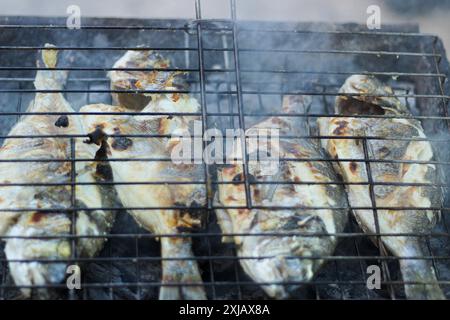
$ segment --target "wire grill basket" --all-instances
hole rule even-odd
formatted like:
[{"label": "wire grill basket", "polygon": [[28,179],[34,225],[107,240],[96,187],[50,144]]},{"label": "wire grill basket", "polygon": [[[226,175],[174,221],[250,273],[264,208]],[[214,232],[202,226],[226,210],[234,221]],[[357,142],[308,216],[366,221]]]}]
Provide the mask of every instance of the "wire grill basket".
[{"label": "wire grill basket", "polygon": [[[172,66],[168,70],[186,71],[189,89],[172,91],[192,94],[200,103],[203,128],[247,128],[265,118],[282,114],[278,108],[285,95],[306,95],[312,98],[311,108],[305,113],[292,115],[307,118],[308,133],[301,138],[316,141],[327,138],[319,135],[315,121],[318,117],[330,117],[339,88],[347,77],[353,74],[373,75],[393,86],[396,96],[408,106],[414,119],[420,120],[437,154],[431,164],[437,165],[444,179],[437,185],[447,191],[447,174],[450,163],[448,103],[449,99],[448,64],[442,42],[436,36],[420,34],[414,26],[391,26],[379,31],[367,31],[365,27],[351,24],[340,25],[315,23],[236,22],[236,8],[232,0],[230,20],[201,20],[200,1],[196,1],[197,20],[151,20],[85,19],[80,30],[68,30],[62,18],[0,18],[0,143],[4,141],[13,125],[25,114],[25,110],[37,91],[33,85],[37,52],[46,43],[54,43],[64,53],[59,69],[70,70],[70,77],[66,86],[61,92],[75,109],[90,103],[111,103],[111,93],[121,90],[111,90],[106,75],[116,60],[128,50],[155,50],[171,60]],[[156,238],[176,236],[169,234],[152,234],[139,227],[127,213],[127,207],[110,207],[103,210],[118,210],[116,222],[101,253],[94,258],[71,257],[68,261],[82,266],[82,290],[67,290],[65,283],[51,286],[61,289],[58,298],[81,299],[156,299],[161,285],[161,258]],[[398,266],[398,258],[377,248],[352,218],[344,232],[335,234],[340,240],[334,256],[314,257],[328,261],[315,278],[294,294],[293,298],[324,299],[404,299],[403,283]],[[258,284],[252,281],[241,269],[234,245],[221,242],[222,233],[218,226],[214,212],[217,208],[210,194],[206,206],[192,209],[201,211],[206,220],[200,230],[185,232],[181,236],[192,237],[195,256],[199,263],[208,299],[247,299],[268,298]],[[442,218],[431,233],[410,235],[426,238],[428,254],[421,259],[431,259],[441,287],[448,297],[450,293],[449,230],[447,224],[449,210],[447,196],[441,208]],[[7,259],[2,252],[0,256],[0,298],[11,299],[20,296],[18,288],[9,275]],[[366,289],[368,265],[382,266],[382,288],[375,290]],[[218,184],[215,165],[204,165],[204,178],[190,183],[203,184],[215,190]],[[86,139],[83,134],[57,137],[73,144],[78,139]],[[375,163],[383,160],[366,158],[345,160]],[[90,161],[72,156],[67,162]],[[67,237],[74,243],[79,237],[73,234]],[[245,187],[259,182],[244,180]],[[32,159],[14,159],[10,161],[37,161]],[[369,178],[369,186],[380,185]],[[258,208],[250,202],[244,208]],[[341,161],[334,159],[317,159],[317,161]],[[9,187],[11,183],[1,183],[0,187]],[[394,208],[368,207],[373,210]],[[372,137],[349,137],[366,140]],[[335,180],[332,184],[347,184]],[[16,208],[25,212],[31,208]],[[74,205],[70,212],[79,209]]]}]

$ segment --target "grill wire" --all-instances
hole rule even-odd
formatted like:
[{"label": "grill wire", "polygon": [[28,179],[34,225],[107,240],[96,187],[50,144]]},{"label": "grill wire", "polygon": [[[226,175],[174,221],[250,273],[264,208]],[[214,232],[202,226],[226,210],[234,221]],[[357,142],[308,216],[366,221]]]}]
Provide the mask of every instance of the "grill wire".
[{"label": "grill wire", "polygon": [[[173,66],[167,70],[187,71],[190,89],[167,92],[189,93],[201,103],[201,112],[188,114],[202,117],[203,128],[246,128],[269,116],[284,116],[278,108],[284,95],[309,95],[314,100],[308,113],[289,116],[306,117],[309,133],[301,138],[317,141],[328,137],[319,136],[315,121],[318,117],[333,117],[334,99],[345,78],[352,74],[370,74],[388,82],[394,89],[396,94],[413,112],[412,118],[420,120],[436,152],[436,159],[428,163],[438,165],[443,177],[439,186],[444,189],[446,198],[442,207],[432,208],[442,212],[442,219],[430,234],[410,234],[426,238],[429,252],[425,257],[410,257],[431,259],[441,287],[448,297],[450,293],[450,269],[447,186],[448,168],[450,163],[448,103],[449,99],[448,66],[442,42],[435,36],[421,34],[412,26],[391,26],[388,31],[371,32],[359,25],[350,25],[236,22],[236,2],[231,0],[231,20],[202,20],[200,1],[196,0],[196,21],[172,20],[150,21],[107,19],[87,19],[81,30],[68,30],[62,19],[14,18],[1,18],[0,53],[0,139],[2,144],[12,126],[17,122],[36,92],[62,92],[75,110],[89,103],[111,103],[111,93],[123,91],[110,89],[106,71],[115,70],[110,66],[127,50],[156,50],[171,59]],[[114,227],[101,254],[92,258],[80,258],[73,249],[73,256],[65,261],[82,265],[82,290],[65,290],[65,283],[50,286],[61,289],[60,299],[157,299],[161,275],[159,246],[155,238],[175,236],[171,234],[151,234],[139,227],[123,208],[108,207],[102,210],[119,210]],[[294,298],[321,299],[405,299],[397,258],[385,253],[373,245],[351,216],[346,231],[335,234],[340,240],[334,255],[311,257],[328,261],[314,279],[294,294]],[[198,208],[206,217],[203,229],[176,236],[192,237],[195,257],[199,264],[209,299],[246,299],[267,298],[263,291],[241,269],[234,245],[221,243],[222,234],[215,219],[213,197],[208,197],[207,206]],[[43,68],[34,67],[37,52],[47,42],[56,44],[62,52],[60,69],[70,70],[70,77],[65,89],[60,91],[34,90],[33,83],[35,72]],[[0,258],[0,298],[13,299],[19,296],[18,288],[9,275],[7,261],[2,251]],[[366,289],[367,266],[374,264],[382,267],[382,287],[379,291]],[[204,164],[204,178],[193,182],[217,188],[216,166]],[[248,209],[261,207],[251,203],[250,186],[259,183],[248,179],[248,168],[244,157],[244,182]],[[71,158],[62,160],[71,163],[74,170],[76,161],[93,161],[75,158],[75,141],[86,136],[66,135],[57,137],[69,141],[72,147]],[[293,161],[354,161],[368,164],[387,161],[369,158],[366,153],[365,159],[279,159]],[[79,209],[75,205],[75,173],[72,169],[72,180],[68,184],[72,191],[72,220]],[[381,209],[406,210],[412,207],[367,207],[375,212]],[[13,159],[12,161],[56,161],[49,159]],[[74,249],[78,237],[72,231],[70,238]],[[365,145],[368,140],[380,137],[355,137],[349,139],[361,139]],[[36,208],[18,208],[14,211],[41,211]],[[372,181],[369,174],[369,187],[384,184]],[[149,161],[172,161],[169,159],[139,159]],[[391,185],[421,185],[408,183],[387,183]],[[156,138],[164,135],[131,135]],[[334,181],[329,184],[348,184],[341,181]],[[116,158],[109,161],[134,161]],[[181,184],[177,182],[159,181],[168,184]],[[287,140],[301,137],[288,135]],[[167,116],[184,114],[160,113]],[[156,69],[134,69],[138,71],[148,71]],[[163,209],[183,209],[176,206]],[[2,188],[13,184],[1,183]],[[405,164],[418,161],[400,161]],[[265,207],[271,210],[283,207]],[[132,180],[122,184],[135,184]],[[162,209],[141,207],[136,209]]]}]

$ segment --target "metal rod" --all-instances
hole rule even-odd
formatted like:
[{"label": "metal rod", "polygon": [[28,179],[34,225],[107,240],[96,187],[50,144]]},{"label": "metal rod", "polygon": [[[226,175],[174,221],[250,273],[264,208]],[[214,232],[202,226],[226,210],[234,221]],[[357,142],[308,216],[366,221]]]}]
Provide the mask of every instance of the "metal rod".
[{"label": "metal rod", "polygon": [[[380,232],[379,219],[378,210],[376,202],[376,198],[373,185],[372,171],[370,162],[365,161],[365,163],[367,178],[368,176],[370,198],[372,206],[372,210],[374,218],[375,231],[378,235]],[[383,270],[382,275],[386,282],[391,280],[389,269],[385,261],[381,261]],[[382,257],[386,255],[384,248],[384,244],[380,236],[376,236],[377,245],[379,250],[380,256]],[[368,160],[371,158],[370,155],[367,141],[366,139],[362,139],[363,148],[364,152],[364,159]],[[393,300],[395,300],[395,292],[393,287],[389,285],[389,292]]]},{"label": "metal rod", "polygon": [[[327,210],[331,209],[338,210],[346,210],[350,207],[326,206],[289,206],[273,205],[269,206],[259,205],[253,205],[251,209],[272,210],[301,209],[306,210]],[[93,211],[100,210],[118,210],[122,209],[129,210],[182,210],[187,208],[185,206],[145,207],[118,207],[94,207],[88,208],[76,207],[75,210]],[[411,206],[407,207],[403,206],[377,206],[376,210],[446,210],[444,211],[450,210],[450,207],[417,207]],[[45,208],[30,207],[26,208],[0,208],[0,212],[21,212],[32,211],[49,213],[56,212],[61,212],[61,208],[53,209],[55,208]],[[212,209],[248,209],[248,206],[233,206],[213,205]],[[372,210],[375,208],[371,206],[355,206],[350,209],[357,210]],[[200,206],[196,207],[189,207],[189,210],[204,210],[208,208],[204,206]]]},{"label": "metal rod", "polygon": [[[77,174],[76,167],[76,162],[71,160],[71,164],[70,179],[73,184],[70,189],[71,195],[71,208],[75,208],[77,206],[76,195],[76,184],[75,186]],[[77,235],[76,223],[78,214],[76,209],[72,209],[70,216],[71,222],[70,231],[73,236]],[[76,238],[72,237],[70,242],[71,248],[71,259],[72,263],[77,261],[77,253]],[[75,139],[71,138],[70,141],[70,148],[71,156],[74,160],[76,157],[76,146]],[[75,292],[73,288],[68,290],[68,296],[69,300],[75,300]]]},{"label": "metal rod", "polygon": [[[239,127],[245,130],[245,122],[243,102],[241,82],[239,53],[238,44],[238,33],[236,19],[236,5],[235,0],[230,0],[231,13],[233,22],[233,31],[232,36],[234,48],[233,50],[234,54],[234,60],[236,71],[236,80],[237,100],[237,104],[239,120]],[[240,138],[241,153],[244,157],[242,165],[243,169],[243,178],[245,182],[245,193],[246,197],[245,200],[248,209],[252,208],[252,202],[250,189],[249,182],[249,174],[247,160],[247,151],[245,135],[243,133]]]},{"label": "metal rod", "polygon": [[[258,237],[284,237],[288,236],[309,237],[333,237],[352,240],[355,249],[351,255],[335,255],[287,256],[286,259],[303,259],[333,261],[337,280],[286,281],[278,284],[287,285],[308,284],[315,288],[315,299],[321,299],[320,285],[338,285],[341,299],[346,298],[345,286],[365,285],[365,272],[363,263],[369,260],[380,260],[387,278],[381,283],[390,287],[409,283],[404,281],[391,281],[385,263],[407,259],[431,260],[435,269],[437,263],[450,260],[450,256],[433,252],[429,238],[450,239],[444,215],[450,210],[447,204],[437,207],[377,207],[374,195],[374,186],[382,185],[400,187],[441,187],[447,190],[450,186],[445,180],[435,183],[418,183],[374,181],[370,168],[371,164],[396,163],[448,166],[450,162],[447,158],[428,161],[369,158],[367,143],[378,140],[395,141],[426,141],[447,144],[450,140],[448,105],[450,97],[445,86],[447,79],[446,67],[440,67],[445,55],[435,36],[418,33],[388,32],[299,30],[297,25],[262,23],[257,25],[237,20],[236,0],[230,0],[231,19],[206,21],[202,19],[200,0],[195,0],[196,21],[187,21],[184,26],[171,22],[164,25],[127,26],[87,25],[81,28],[86,31],[114,30],[118,32],[125,30],[143,30],[159,32],[158,36],[164,37],[164,32],[183,35],[182,47],[166,47],[98,46],[66,46],[54,49],[92,54],[96,51],[115,52],[129,50],[155,50],[172,52],[184,56],[187,60],[183,68],[118,68],[91,66],[60,67],[52,69],[76,72],[79,78],[69,79],[69,83],[82,82],[86,84],[87,90],[30,90],[34,78],[28,75],[33,71],[51,69],[28,66],[0,66],[0,82],[9,82],[0,88],[0,95],[17,94],[19,100],[15,112],[1,112],[0,116],[12,116],[18,121],[22,115],[38,115],[42,116],[69,115],[167,116],[202,117],[202,134],[209,127],[208,117],[230,118],[232,128],[236,118],[241,129],[247,129],[245,124],[266,117],[307,117],[309,134],[305,136],[284,135],[279,139],[365,139],[365,159],[350,159],[298,158],[281,157],[279,161],[297,161],[337,163],[349,161],[364,162],[368,171],[368,179],[364,182],[329,181],[325,182],[307,181],[292,182],[284,181],[248,181],[246,138],[253,136],[245,134],[241,137],[243,152],[244,176],[240,181],[214,181],[212,172],[217,166],[204,164],[205,176],[191,181],[123,181],[88,182],[76,181],[76,162],[94,162],[96,160],[76,157],[76,139],[85,139],[86,135],[0,135],[0,139],[62,139],[71,143],[70,157],[57,159],[48,158],[34,159],[28,157],[0,159],[0,162],[69,162],[73,170],[67,180],[55,183],[10,181],[2,181],[0,187],[51,187],[58,186],[71,191],[71,205],[62,211],[72,217],[71,233],[63,236],[0,236],[0,240],[17,239],[65,239],[71,243],[72,255],[66,260],[8,260],[11,262],[33,262],[52,263],[59,261],[74,263],[108,263],[110,274],[113,263],[135,263],[133,281],[113,283],[111,278],[101,283],[83,283],[83,288],[108,288],[111,300],[115,297],[114,289],[128,287],[137,289],[137,298],[144,298],[143,288],[160,287],[163,283],[147,281],[143,275],[142,264],[167,260],[199,260],[209,266],[209,278],[204,284],[213,298],[220,298],[227,285],[239,299],[247,298],[247,289],[266,284],[273,285],[278,282],[256,282],[241,280],[239,262],[245,259],[270,259],[274,256],[238,257],[236,248],[216,256],[212,242],[223,236]],[[132,233],[119,233],[99,235],[77,235],[75,228],[76,210],[123,210],[148,210],[150,215],[162,209],[175,210],[207,210],[207,224],[213,223],[209,219],[214,209],[243,209],[284,210],[293,208],[281,205],[265,206],[251,202],[250,186],[269,184],[292,185],[367,185],[371,195],[371,205],[366,207],[353,207],[352,210],[372,210],[376,219],[377,210],[438,210],[443,211],[445,230],[422,233],[382,233],[377,227],[374,233],[354,232],[327,233],[323,232],[258,232],[228,233],[203,230],[173,234],[150,234],[137,229]],[[337,84],[341,78],[352,74],[361,74],[386,77],[404,77],[407,82],[437,81],[431,83],[436,90],[425,91],[429,94],[414,94],[414,90],[405,89],[401,83],[392,88],[400,94],[384,96],[406,99],[407,104],[416,99],[437,99],[441,104],[432,115],[365,116],[358,115],[353,118],[407,119],[446,122],[447,131],[444,136],[418,137],[407,138],[358,136],[340,137],[313,135],[314,118],[325,117],[349,117],[345,115],[334,115],[329,112],[285,115],[279,112],[245,112],[246,98],[257,99],[261,110],[265,105],[265,98],[291,94],[318,97],[327,105],[328,98],[338,96],[373,96],[361,94],[342,95],[338,93],[338,85],[319,83],[309,86],[310,79],[333,77]],[[40,92],[87,95],[87,104],[94,93],[182,93],[199,97],[202,109],[197,113],[179,112],[140,113],[131,111],[120,113],[67,113],[61,112],[27,113],[20,110],[28,95]],[[208,190],[207,202],[196,209],[181,206],[161,207],[124,207],[78,208],[76,201],[76,188],[86,185],[204,185]],[[375,41],[384,41],[388,37],[418,45],[379,50],[367,50],[363,46],[354,50],[316,49],[269,47],[242,41],[243,37],[255,32],[263,34],[274,33],[294,35],[296,40],[329,34],[338,39],[365,39],[369,37]],[[109,85],[109,79],[91,73],[107,71],[148,72],[186,72],[189,76],[187,83],[196,89],[189,90],[96,90],[93,82]],[[340,69],[321,71],[312,66],[305,70],[296,70],[288,63],[288,58],[299,59],[317,56],[329,59],[346,57],[370,59],[377,57],[405,57],[412,61],[427,61],[425,70],[383,70],[381,65],[378,71]],[[378,254],[364,254],[356,241],[370,237],[380,238],[386,236],[407,236],[426,240],[430,251],[423,257],[397,257]],[[139,250],[139,239],[155,239],[162,237],[205,239],[207,246],[198,256],[178,258],[172,257],[147,256]],[[78,257],[75,244],[81,239],[117,239],[134,241],[135,253],[113,258],[111,248],[101,257]],[[246,204],[241,206],[214,205],[211,190],[222,184],[244,184],[246,192]],[[272,57],[286,60],[283,66],[246,67],[244,58]],[[33,25],[0,25],[2,29],[13,31],[66,29],[65,25]],[[353,261],[358,264],[362,281],[345,280],[341,276],[344,263]],[[7,46],[0,49],[9,54],[33,54],[40,46]],[[17,208],[0,207],[0,213],[33,211],[45,213],[61,212],[60,208]],[[12,288],[22,288],[5,282],[6,257],[0,257],[3,270],[0,285],[2,297]],[[230,261],[229,280],[224,282],[215,267],[222,261]],[[117,134],[109,137],[171,138],[171,135],[149,134]],[[224,68],[215,69],[208,66],[210,55],[224,56]],[[152,158],[150,154],[147,158],[112,158],[108,161],[172,161],[168,158]],[[301,210],[348,209],[329,206],[301,207]],[[66,288],[64,284],[49,284],[44,286],[32,285],[31,289],[46,288]],[[213,97],[217,103],[217,112],[208,112],[207,103]],[[198,54],[198,66],[189,64],[191,55]],[[200,284],[173,282],[166,286],[187,286]],[[221,109],[220,101],[228,100],[229,110]],[[450,285],[450,281],[441,280],[436,270],[440,285]],[[226,60],[232,53],[235,64],[230,65]],[[210,46],[209,37],[221,39]],[[233,98],[237,98],[237,110],[233,110]],[[282,86],[278,91],[271,84],[276,82]],[[191,46],[191,40],[197,40],[197,46]],[[73,291],[69,293],[69,298],[75,298]],[[4,76],[17,73],[20,77]],[[431,39],[432,45],[424,46]],[[10,88],[11,82],[18,85]],[[396,295],[391,289],[392,299]],[[202,138],[202,147],[206,145]],[[84,289],[83,296],[88,297]],[[370,298],[368,290],[365,295]]]},{"label": "metal rod", "polygon": [[[242,52],[273,53],[284,53],[307,54],[321,54],[364,55],[387,56],[396,56],[425,57],[441,57],[441,54],[415,52],[393,51],[381,51],[359,50],[312,50],[290,49],[257,48],[241,48],[238,50]],[[93,47],[73,47],[69,46],[63,47],[57,47],[29,46],[0,46],[0,51],[24,51],[49,50],[68,51],[66,50],[87,51],[92,51],[96,50],[101,51],[123,51],[127,50],[138,51],[150,50],[157,51],[197,51],[197,48],[175,47]],[[231,51],[237,49],[229,48],[204,48],[205,51]]]},{"label": "metal rod", "polygon": [[437,232],[415,233],[411,232],[405,233],[383,233],[359,232],[345,233],[311,232],[306,231],[302,232],[286,232],[282,234],[278,232],[242,232],[236,233],[216,232],[198,232],[192,233],[186,232],[181,234],[165,233],[157,234],[159,233],[116,233],[105,235],[69,235],[53,236],[49,235],[31,236],[0,236],[0,238],[5,240],[10,239],[83,239],[102,239],[106,238],[111,239],[140,238],[182,237],[217,237],[228,236],[232,237],[239,236],[248,237],[275,236],[289,237],[293,236],[302,237],[327,237],[350,238],[363,238],[380,236],[393,237],[415,237],[419,238],[434,237],[450,237],[449,233],[443,232]]},{"label": "metal rod", "polygon": [[[229,281],[217,281],[213,283],[209,282],[191,282],[187,283],[179,282],[164,283],[158,282],[143,282],[139,283],[135,282],[109,283],[82,283],[81,286],[85,288],[100,288],[105,287],[107,288],[112,287],[116,288],[125,287],[137,287],[135,286],[148,287],[172,286],[176,287],[189,286],[228,286],[232,285],[249,286],[257,287],[267,285],[306,285],[311,284],[311,281],[307,281],[284,281],[264,282],[262,281],[257,283],[250,281],[241,281],[237,283]],[[367,281],[353,281],[347,280],[342,282],[329,280],[315,280],[314,283],[318,285],[329,285],[333,284],[338,285],[365,285]],[[32,288],[36,289],[45,288],[64,288],[64,285],[60,284],[54,284],[50,285],[35,285],[31,286],[21,285],[0,285],[0,287],[8,289],[19,288]],[[417,284],[422,285],[430,284],[431,285],[436,284],[433,282],[393,281],[381,281],[381,285],[413,285]],[[450,280],[442,280],[437,283],[442,286],[450,286]]]},{"label": "metal rod", "polygon": [[[204,59],[203,36],[201,23],[197,23],[197,36],[198,58],[200,86],[201,92],[200,98],[202,113],[202,136],[204,136],[208,126],[207,115],[206,90],[206,86]],[[208,223],[212,209],[213,192],[212,188],[211,179],[210,166],[207,164],[203,164],[205,185],[207,198],[207,202],[206,206],[207,212],[206,222]],[[195,0],[196,19],[201,21],[201,0]],[[214,267],[211,259],[208,261],[211,283],[215,283],[214,274]],[[209,236],[207,240],[208,253],[211,257],[212,254],[210,240]],[[215,286],[212,286],[212,294],[214,299],[216,299],[216,290]],[[204,151],[206,147],[206,142],[202,138],[202,145]]]},{"label": "metal rod", "polygon": [[[343,256],[333,255],[335,256],[321,255],[291,256],[287,255],[282,257],[289,260],[313,260],[346,261],[369,260],[381,260],[385,262],[390,260],[394,261],[403,260],[450,260],[450,256],[410,256],[406,257],[384,256],[375,255],[367,256]],[[139,261],[143,262],[150,261],[187,261],[232,260],[249,260],[272,259],[276,258],[276,256],[265,255],[259,256],[237,256],[233,255],[229,256],[208,256],[164,257],[140,257]],[[36,258],[34,259],[0,259],[0,261],[7,261],[11,263],[24,263],[28,262],[51,263],[62,262],[69,263],[73,263],[74,259],[66,259],[62,258],[54,259]],[[105,258],[99,256],[86,258],[80,257],[75,260],[78,262],[99,262],[110,261],[110,257]],[[137,258],[135,256],[127,257],[114,257],[117,262],[126,261],[135,263]],[[386,282],[390,282],[392,280],[383,280]],[[427,282],[419,282],[423,284]]]}]

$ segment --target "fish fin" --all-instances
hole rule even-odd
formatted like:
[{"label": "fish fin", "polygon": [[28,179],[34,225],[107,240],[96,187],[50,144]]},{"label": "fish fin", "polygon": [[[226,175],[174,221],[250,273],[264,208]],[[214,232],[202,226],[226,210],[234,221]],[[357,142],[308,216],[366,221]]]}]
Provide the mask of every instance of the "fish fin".
[{"label": "fish fin", "polygon": [[[223,233],[233,233],[233,227],[232,222],[226,210],[224,209],[215,209],[215,213],[218,221],[217,221]],[[232,236],[229,236],[225,235],[223,236],[222,237],[222,243],[234,243],[234,240]],[[218,205],[222,205],[220,202],[219,197],[219,193],[218,191],[215,195],[214,200],[214,204],[220,206]]]},{"label": "fish fin", "polygon": [[[228,234],[233,233],[233,229],[232,222],[230,218],[225,209],[217,209],[215,210],[218,223],[222,231],[222,233]],[[234,243],[234,241],[233,236],[226,235],[222,235],[222,242],[225,243]]]},{"label": "fish fin", "polygon": [[[58,63],[58,50],[54,49],[43,49],[41,51],[36,64],[38,68],[46,68],[48,69],[38,70],[36,76],[34,83],[36,90],[61,90],[64,86],[67,80],[68,74],[68,70],[51,70],[57,67]],[[49,43],[45,44],[45,48],[55,48],[55,46]]]},{"label": "fish fin", "polygon": [[184,286],[181,284],[202,283],[202,279],[198,268],[197,261],[192,259],[193,255],[191,248],[191,242],[190,238],[161,237],[161,253],[163,258],[170,258],[170,260],[163,260],[162,265],[163,270],[162,279],[162,283],[171,284],[173,285],[166,286],[162,285],[160,289],[159,296],[159,300],[206,300],[206,295],[203,286],[193,285],[188,285]]},{"label": "fish fin", "polygon": [[[439,286],[435,272],[431,260],[427,259],[400,259],[399,261],[403,279],[404,282],[417,282],[418,284],[405,284],[405,294],[408,299],[419,300],[442,300],[447,299]],[[407,250],[407,256],[424,256],[421,250]],[[425,284],[419,284],[420,283],[427,283]]]}]

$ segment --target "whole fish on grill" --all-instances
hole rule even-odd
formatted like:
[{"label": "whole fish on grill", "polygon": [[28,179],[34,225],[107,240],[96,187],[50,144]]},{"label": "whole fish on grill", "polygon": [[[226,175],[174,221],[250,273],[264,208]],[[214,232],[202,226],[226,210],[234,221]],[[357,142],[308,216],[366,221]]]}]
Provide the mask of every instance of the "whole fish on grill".
[{"label": "whole fish on grill", "polygon": [[179,71],[163,71],[170,67],[170,60],[165,58],[157,52],[148,50],[129,50],[120,59],[115,62],[113,68],[118,70],[113,70],[108,73],[111,90],[116,91],[112,93],[114,103],[132,110],[142,110],[150,101],[154,97],[158,97],[158,93],[131,93],[119,92],[124,90],[133,91],[137,90],[148,91],[161,91],[168,90],[185,89],[184,73]]},{"label": "whole fish on grill", "polygon": [[[48,260],[69,259],[74,256],[92,257],[99,252],[106,239],[102,237],[89,238],[85,237],[75,240],[75,253],[73,250],[71,240],[66,237],[73,232],[80,236],[100,236],[108,233],[113,223],[115,213],[108,211],[87,209],[109,206],[113,199],[111,190],[94,184],[109,177],[96,174],[96,164],[91,162],[76,162],[73,169],[70,157],[91,159],[95,157],[96,148],[85,144],[76,138],[74,152],[68,138],[54,137],[60,135],[81,134],[84,130],[78,117],[71,115],[66,116],[38,114],[31,114],[23,116],[11,130],[0,150],[0,173],[0,199],[0,236],[6,236],[5,254],[9,261],[9,269],[13,279],[18,286],[47,286],[58,284],[65,278],[67,262],[43,262],[38,259]],[[57,66],[57,50],[45,49],[37,65],[50,69],[38,70],[34,84],[37,90],[61,90],[66,82],[67,71],[51,70]],[[30,113],[63,112],[74,112],[61,93],[38,92],[26,111]],[[50,291],[45,288],[35,290],[40,298],[50,297]],[[74,175],[75,182],[90,183],[86,185],[76,185],[72,199],[72,188],[69,183]],[[21,291],[25,297],[30,297],[32,292],[30,288],[24,287]],[[29,162],[17,162],[24,159],[30,160],[49,159],[53,161]],[[74,206],[82,208],[75,213],[70,208]],[[13,136],[26,136],[26,138],[17,138]],[[75,225],[71,224],[73,216]],[[45,44],[49,48],[53,45]]]},{"label": "whole fish on grill", "polygon": [[[366,140],[366,151],[370,160],[381,160],[381,162],[372,162],[368,165],[360,161],[338,161],[336,168],[346,182],[363,183],[347,185],[349,203],[354,207],[373,207],[370,188],[367,184],[369,180],[368,171],[375,183],[385,183],[373,186],[374,204],[378,207],[389,207],[394,209],[386,210],[372,210],[354,209],[353,213],[363,230],[370,233],[376,233],[375,214],[377,214],[380,233],[400,234],[393,236],[381,236],[382,244],[399,258],[416,257],[416,259],[398,259],[404,282],[415,282],[419,284],[405,284],[405,291],[408,298],[415,299],[441,299],[445,298],[437,282],[431,259],[419,259],[427,254],[425,238],[419,236],[431,232],[440,212],[431,210],[441,206],[442,196],[441,189],[437,187],[438,177],[435,164],[423,163],[434,159],[432,146],[426,137],[419,120],[401,118],[412,115],[405,105],[395,97],[392,89],[374,78],[362,75],[353,75],[347,79],[339,92],[345,95],[336,97],[335,112],[349,117],[319,118],[320,135],[342,137],[349,136],[378,137]],[[322,139],[323,146],[334,159],[365,159],[364,139]],[[385,115],[390,117],[355,118],[351,115]],[[400,235],[406,233],[419,235],[413,236]],[[419,137],[422,141],[412,140]],[[399,183],[406,184],[399,187]]]},{"label": "whole fish on grill", "polygon": [[[267,183],[250,185],[250,196],[253,206],[276,207],[287,207],[283,209],[247,209],[243,167],[240,163],[228,164],[218,172],[219,185],[216,199],[220,207],[244,207],[239,209],[216,209],[218,221],[225,235],[224,241],[236,243],[240,263],[247,274],[256,282],[267,283],[261,286],[270,297],[279,299],[289,297],[290,293],[300,287],[295,282],[311,280],[325,260],[307,257],[332,256],[338,239],[331,234],[342,232],[347,221],[346,198],[343,188],[339,185],[333,184],[337,179],[330,164],[324,161],[302,161],[282,160],[282,158],[299,159],[326,158],[322,150],[310,140],[300,138],[290,139],[281,137],[278,143],[277,139],[268,139],[260,141],[248,140],[247,149],[248,155],[267,150],[274,152],[277,148],[280,159],[277,170],[266,175],[264,163],[249,162],[249,181]],[[277,129],[281,135],[307,135],[305,117],[272,117],[251,127],[252,134],[258,134],[258,130]],[[287,113],[304,113],[311,97],[301,96],[286,96],[283,101],[283,112]],[[239,147],[232,156],[240,158]],[[294,282],[285,286],[282,282]],[[240,138],[236,144],[240,146]],[[312,184],[297,184],[300,182]],[[238,235],[226,236],[233,233]],[[260,234],[254,236],[247,234]]]},{"label": "whole fish on grill", "polygon": [[[156,234],[169,234],[174,236],[160,236],[162,261],[162,283],[171,285],[161,286],[159,299],[205,299],[206,296],[202,285],[188,285],[202,282],[197,263],[193,258],[190,237],[173,237],[186,231],[191,231],[200,225],[201,219],[195,207],[204,206],[206,199],[204,184],[187,184],[191,181],[203,179],[202,165],[186,164],[176,164],[170,161],[171,151],[181,142],[179,138],[135,137],[129,135],[170,135],[176,132],[189,131],[190,121],[198,117],[189,116],[123,115],[120,114],[130,110],[120,106],[97,104],[82,107],[81,112],[114,112],[118,115],[86,115],[83,120],[91,133],[91,142],[104,145],[109,155],[116,190],[123,205],[141,226]],[[174,94],[163,94],[151,100],[147,107],[143,108],[142,113],[175,112],[195,113],[200,109],[196,99],[184,94],[174,98]],[[120,161],[120,159],[140,159],[147,159],[140,161]],[[168,184],[164,182],[185,182],[185,184]],[[164,209],[177,206],[183,209]],[[162,209],[137,209],[162,207]],[[169,161],[157,160],[166,157]]]}]

